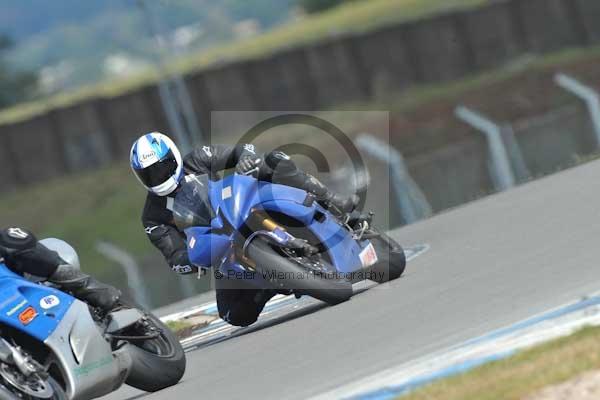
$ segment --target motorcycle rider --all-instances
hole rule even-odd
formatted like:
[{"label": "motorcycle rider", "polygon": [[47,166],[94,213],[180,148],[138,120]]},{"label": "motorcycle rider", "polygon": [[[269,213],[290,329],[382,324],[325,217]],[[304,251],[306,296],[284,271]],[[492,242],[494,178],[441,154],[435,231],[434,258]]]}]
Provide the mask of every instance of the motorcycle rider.
[{"label": "motorcycle rider", "polygon": [[[199,269],[189,261],[185,237],[174,224],[172,210],[174,199],[179,183],[183,176],[191,174],[208,174],[210,179],[217,179],[220,171],[235,168],[236,172],[243,174],[254,170],[258,170],[258,179],[300,188],[315,195],[317,201],[341,214],[352,211],[358,201],[357,196],[346,198],[332,192],[313,176],[297,168],[294,162],[284,152],[276,151],[262,155],[258,154],[253,144],[239,144],[234,146],[220,145],[207,145],[195,148],[191,153],[183,157],[173,141],[166,135],[157,132],[153,132],[142,136],[134,142],[130,154],[130,164],[135,175],[148,192],[142,218],[145,231],[151,241],[162,253],[173,271],[180,274],[198,273]],[[246,326],[255,322],[266,303],[275,293],[270,291],[243,289],[226,289],[222,279],[216,281],[216,292],[219,315],[232,325]],[[203,270],[211,266],[201,266]]]},{"label": "motorcycle rider", "polygon": [[98,307],[107,312],[113,310],[118,304],[122,293],[116,288],[98,281],[80,270],[78,259],[66,261],[61,258],[55,251],[51,250],[38,241],[33,233],[23,228],[15,227],[0,229],[0,261],[14,272],[21,275],[28,274],[45,279],[50,282],[57,285],[60,289],[71,293],[79,299],[85,301],[94,307]]}]

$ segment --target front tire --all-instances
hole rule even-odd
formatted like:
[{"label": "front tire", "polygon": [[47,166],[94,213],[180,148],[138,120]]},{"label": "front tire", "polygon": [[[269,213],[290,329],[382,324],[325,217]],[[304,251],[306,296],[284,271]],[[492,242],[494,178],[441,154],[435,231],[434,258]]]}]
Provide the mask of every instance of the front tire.
[{"label": "front tire", "polygon": [[271,279],[270,281],[276,290],[280,289],[291,290],[298,294],[310,296],[327,303],[330,305],[335,305],[349,300],[353,294],[352,285],[348,280],[329,277],[325,274],[312,274],[306,275],[308,270],[297,263],[281,255],[261,239],[255,239],[247,246],[247,256],[256,263],[256,269],[264,277],[286,276],[287,277],[306,277],[309,279]]},{"label": "front tire", "polygon": [[147,392],[155,392],[176,384],[180,381],[185,371],[186,365],[186,359],[184,351],[180,343],[171,330],[156,317],[148,312],[147,316],[151,324],[161,332],[160,338],[149,340],[142,342],[134,342],[128,344],[128,351],[132,359],[132,367],[128,377],[125,382],[128,385]]},{"label": "front tire", "polygon": [[403,248],[393,239],[387,235],[387,234],[375,231],[377,235],[370,240],[374,247],[378,257],[379,261],[370,268],[371,276],[372,280],[378,283],[383,283],[400,278],[404,271],[406,266],[406,258]]},{"label": "front tire", "polygon": [[43,396],[45,397],[39,397],[32,394],[25,393],[13,386],[8,381],[0,382],[0,400],[35,400],[39,399],[48,400],[69,400],[64,390],[54,378],[49,377],[43,382],[50,387],[53,393],[51,397]]}]

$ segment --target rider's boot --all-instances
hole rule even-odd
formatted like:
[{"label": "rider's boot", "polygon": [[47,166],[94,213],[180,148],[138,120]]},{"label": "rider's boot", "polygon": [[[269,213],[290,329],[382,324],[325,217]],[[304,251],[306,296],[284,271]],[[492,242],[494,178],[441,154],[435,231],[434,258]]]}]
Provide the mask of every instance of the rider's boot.
[{"label": "rider's boot", "polygon": [[317,200],[323,207],[332,211],[337,211],[337,215],[344,215],[353,211],[358,204],[359,200],[358,196],[354,194],[348,197],[343,196],[328,189],[324,184],[314,177],[307,174],[306,186],[306,190],[314,194]]},{"label": "rider's boot", "polygon": [[118,307],[121,296],[121,291],[114,287],[100,282],[91,276],[84,273],[80,270],[70,265],[61,265],[52,276],[50,276],[49,281],[59,286],[63,289],[70,292],[79,299],[85,301],[92,306],[100,308],[105,311],[108,312]]}]

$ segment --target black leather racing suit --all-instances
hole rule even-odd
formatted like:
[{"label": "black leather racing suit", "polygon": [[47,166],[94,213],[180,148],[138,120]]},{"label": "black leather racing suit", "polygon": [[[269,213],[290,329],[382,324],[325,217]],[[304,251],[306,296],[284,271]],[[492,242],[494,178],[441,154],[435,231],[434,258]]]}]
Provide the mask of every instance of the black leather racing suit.
[{"label": "black leather racing suit", "polygon": [[[234,146],[220,145],[198,147],[184,158],[184,174],[209,174],[211,179],[219,179],[219,172],[236,167],[241,158],[250,156],[262,159],[259,171],[259,179],[300,188],[315,194],[317,198],[323,198],[329,193],[326,187],[313,177],[297,168],[294,162],[282,152],[271,152],[265,155],[257,153],[252,144]],[[188,258],[187,247],[183,233],[178,230],[173,223],[172,204],[177,191],[170,195],[161,197],[151,193],[147,195],[142,220],[146,233],[151,241],[163,254],[172,270],[180,274],[189,274],[197,271]],[[254,322],[273,293],[255,290],[225,289],[222,280],[217,280],[216,285],[218,309],[221,317],[233,325],[246,326]]]}]

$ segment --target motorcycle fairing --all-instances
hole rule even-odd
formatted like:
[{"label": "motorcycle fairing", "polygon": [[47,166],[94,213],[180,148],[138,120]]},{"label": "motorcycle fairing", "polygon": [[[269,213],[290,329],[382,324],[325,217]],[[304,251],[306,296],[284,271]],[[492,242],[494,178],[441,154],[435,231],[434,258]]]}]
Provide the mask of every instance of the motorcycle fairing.
[{"label": "motorcycle fairing", "polygon": [[[305,191],[292,187],[260,181],[250,177],[239,175],[231,175],[220,181],[210,182],[211,203],[216,211],[218,209],[223,216],[235,229],[239,229],[245,222],[248,218],[253,209],[257,208],[258,205],[271,202],[279,203],[285,201],[294,203],[301,207],[298,211],[302,210],[307,211],[311,208],[302,205],[307,196]],[[272,210],[276,211],[276,205],[272,205]]]},{"label": "motorcycle fairing", "polygon": [[[257,181],[249,177],[237,175],[231,175],[220,181],[210,181],[209,188],[211,203],[216,215],[211,222],[211,227],[192,227],[185,230],[188,246],[188,254],[193,264],[204,266],[219,265],[224,255],[232,244],[232,237],[214,232],[224,227],[223,219],[227,220],[235,229],[241,228],[253,210],[259,208],[284,212],[288,210],[291,216],[307,222],[314,216],[314,209],[300,205],[306,197],[306,192],[286,186]],[[259,207],[264,203],[268,207]],[[292,203],[284,206],[283,202]],[[300,206],[294,209],[293,205]]]},{"label": "motorcycle fairing", "polygon": [[[234,276],[248,271],[238,263],[233,255],[233,238],[218,231],[225,225],[224,220],[235,229],[240,229],[253,211],[259,210],[272,211],[292,217],[307,226],[325,245],[333,266],[338,272],[347,273],[358,271],[363,268],[360,258],[360,252],[370,244],[369,240],[356,241],[349,232],[340,226],[338,220],[316,202],[307,202],[307,193],[303,190],[283,185],[261,181],[242,175],[230,175],[219,181],[209,181],[209,194],[211,205],[216,212],[210,227],[193,227],[185,230],[190,258],[195,265],[213,266],[226,276]],[[315,217],[319,212],[319,218]]]},{"label": "motorcycle fairing", "polygon": [[232,245],[231,239],[228,235],[211,233],[211,228],[207,227],[193,227],[185,230],[187,238],[188,252],[188,256],[190,260],[194,265],[207,267],[219,264],[222,257]]},{"label": "motorcycle fairing", "polygon": [[[4,264],[0,264],[0,322],[24,332],[38,340],[43,341],[54,332],[61,320],[75,299],[71,296],[53,288],[33,283],[9,270]],[[27,322],[22,322],[19,317],[26,309],[30,313],[29,317],[33,316],[29,307],[33,308],[35,316]],[[56,299],[51,306],[45,304],[42,308],[42,300],[54,295]]]},{"label": "motorcycle fairing", "polygon": [[51,352],[50,359],[52,364],[56,364],[60,369],[65,380],[67,397],[72,400],[87,400],[107,394],[115,390],[124,382],[131,364],[131,358],[124,347],[114,352],[90,314],[88,305],[63,292],[53,288],[32,282],[13,272],[4,264],[0,263],[0,323],[12,327],[44,344]]},{"label": "motorcycle fairing", "polygon": [[72,400],[85,400],[99,397],[112,392],[122,385],[127,376],[131,363],[131,359],[124,346],[113,353],[110,344],[105,340],[91,316],[87,304],[75,299],[55,331],[43,342],[53,353],[65,379],[67,397]]}]

